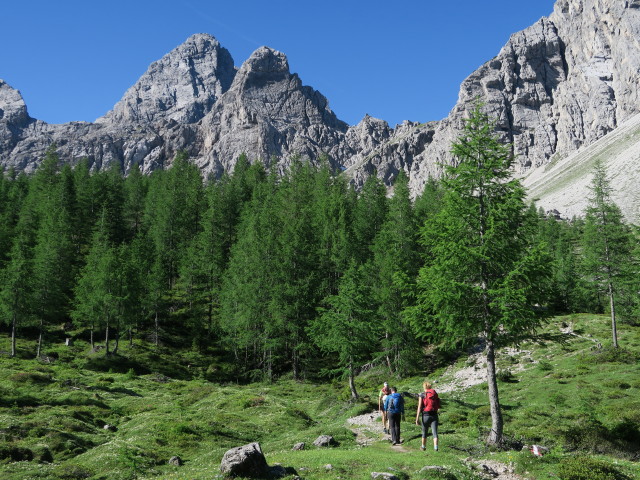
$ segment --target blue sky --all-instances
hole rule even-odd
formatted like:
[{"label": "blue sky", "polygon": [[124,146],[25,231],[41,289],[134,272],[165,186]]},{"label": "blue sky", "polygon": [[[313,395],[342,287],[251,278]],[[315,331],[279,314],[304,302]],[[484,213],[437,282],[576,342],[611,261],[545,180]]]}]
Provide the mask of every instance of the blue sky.
[{"label": "blue sky", "polygon": [[31,116],[54,124],[78,120],[92,121],[106,113],[145,71],[150,63],[160,58],[195,33],[210,33],[228,50],[239,67],[258,46],[267,45],[287,54],[292,72],[298,73],[303,83],[317,89],[328,98],[330,107],[344,121],[354,125],[366,114],[386,120],[393,126],[405,120],[422,121],[438,120],[446,116],[456,102],[461,81],[483,63],[496,55],[512,33],[527,27],[553,11],[554,0],[449,0],[444,2],[428,0],[367,1],[351,0],[314,2],[275,0],[199,0],[167,1],[163,0],[49,1],[7,1],[3,6],[0,33],[0,77],[22,93]]}]

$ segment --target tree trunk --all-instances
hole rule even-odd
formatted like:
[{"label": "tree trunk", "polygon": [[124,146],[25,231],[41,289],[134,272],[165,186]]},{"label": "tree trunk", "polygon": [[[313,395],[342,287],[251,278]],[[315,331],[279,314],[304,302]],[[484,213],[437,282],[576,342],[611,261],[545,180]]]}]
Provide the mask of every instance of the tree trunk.
[{"label": "tree trunk", "polygon": [[93,325],[91,325],[90,330],[90,342],[91,350],[94,350],[95,346],[94,337],[94,330]]},{"label": "tree trunk", "polygon": [[615,305],[613,287],[612,283],[608,281],[608,293],[610,302],[610,306],[612,329],[612,339],[614,348],[618,348],[617,329],[615,309]]},{"label": "tree trunk", "polygon": [[39,358],[41,354],[43,339],[43,321],[41,317],[39,327],[39,332],[37,345],[36,358]]},{"label": "tree trunk", "polygon": [[112,353],[115,354],[117,353],[119,345],[119,333],[120,331],[119,324],[118,324],[114,335],[115,339],[115,344],[114,349]]},{"label": "tree trunk", "polygon": [[486,441],[488,445],[493,445],[498,446],[502,444],[503,440],[503,419],[500,406],[497,382],[495,362],[495,348],[492,340],[487,340],[486,350],[487,360],[487,378],[490,407],[492,421],[492,425],[490,433]]},{"label": "tree trunk", "polygon": [[359,396],[356,390],[355,381],[355,374],[353,364],[353,362],[349,362],[349,375],[348,379],[349,383],[349,387],[351,392],[351,396],[353,400],[357,400]]},{"label": "tree trunk", "polygon": [[156,309],[155,316],[155,340],[154,338],[155,347],[157,348],[159,344],[159,326],[158,313]]},{"label": "tree trunk", "polygon": [[128,330],[129,348],[133,348],[132,331],[132,327],[129,327]]},{"label": "tree trunk", "polygon": [[16,330],[17,322],[16,315],[14,314],[12,319],[11,334],[11,357],[15,357],[16,355]]},{"label": "tree trunk", "polygon": [[[388,352],[387,350],[386,356],[385,354],[387,366],[390,374],[393,374],[393,370],[391,360]],[[385,333],[385,337],[387,341],[387,345],[388,345],[389,333],[387,330]]]},{"label": "tree trunk", "polygon": [[109,335],[110,331],[109,322],[108,320],[106,324],[105,337],[105,356],[109,356]]}]

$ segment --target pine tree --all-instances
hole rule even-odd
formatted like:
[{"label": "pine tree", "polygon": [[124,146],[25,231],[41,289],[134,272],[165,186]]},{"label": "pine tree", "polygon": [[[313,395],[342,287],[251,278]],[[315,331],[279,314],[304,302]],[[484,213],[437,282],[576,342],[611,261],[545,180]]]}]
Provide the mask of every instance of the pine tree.
[{"label": "pine tree", "polygon": [[375,347],[376,341],[381,332],[379,323],[371,320],[374,313],[370,307],[370,293],[364,277],[363,269],[352,260],[340,281],[338,294],[327,297],[323,303],[327,306],[320,309],[320,316],[313,321],[309,329],[310,336],[320,349],[326,352],[337,354],[338,371],[347,377],[352,399],[358,399],[358,394],[355,384],[355,378],[360,366],[370,361]]},{"label": "pine tree", "polygon": [[389,203],[389,212],[373,245],[374,257],[370,267],[371,273],[369,278],[373,279],[373,298],[378,306],[377,312],[384,329],[383,351],[389,371],[406,373],[415,363],[415,353],[420,351],[418,342],[410,326],[401,313],[408,307],[412,284],[417,274],[420,263],[417,245],[417,224],[410,196],[407,177],[401,172],[394,185],[394,194]]},{"label": "pine tree", "polygon": [[273,368],[275,359],[282,351],[283,330],[282,319],[274,314],[274,291],[277,286],[278,256],[277,236],[282,229],[275,209],[276,189],[276,177],[272,174],[267,181],[254,188],[252,201],[243,208],[241,223],[238,232],[238,240],[232,249],[228,269],[223,280],[221,327],[233,345],[236,358],[243,364],[252,377],[272,380],[274,372]]},{"label": "pine tree", "polygon": [[16,238],[9,256],[10,260],[6,269],[0,272],[1,283],[0,288],[0,316],[10,325],[11,333],[11,357],[16,357],[16,348],[17,328],[28,320],[31,312],[31,272],[29,256],[26,245],[22,242],[20,238]]},{"label": "pine tree", "polygon": [[492,426],[486,441],[490,444],[500,444],[503,439],[503,421],[497,386],[495,359],[495,348],[527,338],[541,322],[541,316],[534,306],[541,303],[551,263],[543,248],[531,244],[534,226],[524,201],[525,193],[518,180],[509,179],[511,159],[508,148],[501,144],[492,132],[493,126],[477,105],[466,123],[463,135],[453,144],[452,151],[456,158],[454,166],[448,167],[444,186],[446,191],[442,208],[422,229],[422,239],[431,257],[420,271],[418,279],[418,305],[411,313],[415,327],[424,337],[451,345],[474,342],[481,338],[487,358],[487,377]]},{"label": "pine tree", "polygon": [[606,169],[602,162],[598,160],[595,165],[590,197],[586,213],[583,243],[584,267],[597,287],[608,296],[612,333],[612,343],[614,348],[618,347],[616,308],[617,297],[624,291],[624,285],[630,277],[629,267],[634,264],[632,252],[631,231],[624,223],[621,211],[611,198],[611,189],[609,181],[606,176]]},{"label": "pine tree", "polygon": [[106,210],[99,221],[91,243],[91,247],[86,260],[86,264],[82,270],[75,291],[75,305],[71,315],[79,324],[89,328],[91,347],[94,348],[94,333],[99,327],[105,330],[105,355],[109,355],[110,334],[119,308],[119,278],[117,249],[111,245],[108,217]]}]

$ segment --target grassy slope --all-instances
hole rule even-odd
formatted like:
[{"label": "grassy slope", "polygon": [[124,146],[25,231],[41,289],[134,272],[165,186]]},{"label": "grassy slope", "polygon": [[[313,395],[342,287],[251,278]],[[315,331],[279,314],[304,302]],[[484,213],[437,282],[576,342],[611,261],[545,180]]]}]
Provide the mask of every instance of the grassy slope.
[{"label": "grassy slope", "polygon": [[[218,475],[220,458],[227,449],[258,440],[270,463],[294,468],[303,479],[368,479],[372,471],[393,471],[401,478],[448,478],[441,474],[417,473],[426,465],[443,465],[450,471],[449,478],[474,479],[469,459],[488,458],[511,464],[527,478],[553,479],[566,459],[582,451],[607,462],[630,478],[640,478],[640,467],[632,458],[639,447],[638,430],[640,423],[640,368],[637,359],[640,348],[640,328],[621,326],[620,343],[626,354],[613,359],[605,345],[610,343],[607,317],[580,315],[554,319],[547,332],[558,333],[562,323],[572,325],[574,333],[565,344],[523,345],[522,349],[532,354],[501,354],[497,360],[503,373],[500,394],[505,410],[507,434],[515,440],[549,446],[552,453],[540,459],[527,452],[487,452],[479,438],[489,423],[485,384],[443,394],[441,452],[420,452],[419,428],[411,423],[416,405],[409,397],[407,420],[403,425],[404,451],[394,450],[381,439],[366,447],[359,446],[346,426],[346,418],[371,411],[382,377],[380,372],[370,372],[357,380],[362,394],[371,396],[360,404],[349,404],[343,383],[312,384],[282,380],[275,384],[222,385],[203,380],[175,380],[156,373],[141,375],[94,370],[110,368],[100,358],[83,356],[84,345],[58,348],[59,361],[47,366],[31,360],[0,357],[0,456],[34,454],[34,461],[0,460],[0,478],[7,480],[83,478],[118,480],[127,478],[210,479]],[[190,358],[155,354],[139,346],[135,350],[122,349],[132,365],[157,359],[156,372],[163,364],[166,371],[184,372],[184,364],[207,360],[189,352]],[[310,445],[319,434],[332,434],[341,444],[335,449],[317,449]],[[423,378],[393,379],[401,391],[418,392]],[[453,369],[429,374],[441,384],[450,380],[450,372],[467,365],[463,356]],[[172,455],[183,457],[184,467],[166,465]],[[296,442],[307,442],[307,450],[290,451]],[[117,432],[103,429],[104,423],[117,426]],[[0,348],[8,346],[8,339],[2,337]]]}]

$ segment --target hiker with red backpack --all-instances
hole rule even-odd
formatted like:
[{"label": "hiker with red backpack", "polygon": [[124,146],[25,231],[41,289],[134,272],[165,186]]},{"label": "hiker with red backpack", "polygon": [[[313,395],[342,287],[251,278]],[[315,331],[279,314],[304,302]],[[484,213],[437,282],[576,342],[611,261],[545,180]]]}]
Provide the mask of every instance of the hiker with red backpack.
[{"label": "hiker with red backpack", "polygon": [[422,429],[421,450],[426,450],[426,439],[429,427],[431,427],[433,437],[434,449],[436,452],[438,449],[438,411],[440,408],[440,400],[436,391],[432,387],[431,382],[425,381],[423,385],[424,392],[419,395],[419,399],[416,417],[416,425],[421,425]]}]

